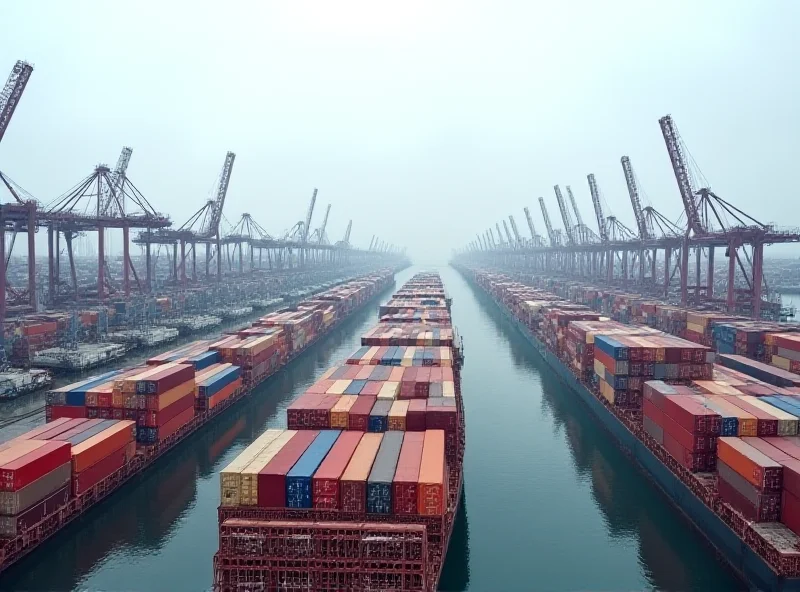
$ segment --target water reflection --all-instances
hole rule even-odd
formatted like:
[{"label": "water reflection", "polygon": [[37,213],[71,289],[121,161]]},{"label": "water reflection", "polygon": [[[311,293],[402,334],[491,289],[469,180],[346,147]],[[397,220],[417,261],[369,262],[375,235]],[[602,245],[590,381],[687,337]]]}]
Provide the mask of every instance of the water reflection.
[{"label": "water reflection", "polygon": [[746,586],[716,554],[714,550],[670,503],[668,499],[638,470],[575,394],[566,387],[536,354],[533,348],[485,295],[478,294],[481,309],[497,323],[510,350],[511,358],[517,367],[535,369],[541,380],[541,414],[553,422],[554,431],[563,432],[578,480],[589,483],[592,496],[603,517],[609,536],[620,541],[633,541],[638,547],[638,560],[644,576],[651,586],[659,590],[681,592],[688,590],[707,591],[747,590]]}]

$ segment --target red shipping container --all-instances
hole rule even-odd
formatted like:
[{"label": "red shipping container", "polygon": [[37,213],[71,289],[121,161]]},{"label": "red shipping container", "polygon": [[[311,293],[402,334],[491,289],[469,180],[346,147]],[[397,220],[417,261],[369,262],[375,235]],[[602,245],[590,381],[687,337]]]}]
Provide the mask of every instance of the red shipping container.
[{"label": "red shipping container", "polygon": [[716,455],[712,453],[693,453],[685,448],[673,438],[670,434],[665,431],[663,445],[667,452],[683,466],[689,470],[694,472],[703,471],[713,471],[716,464]]},{"label": "red shipping container", "polygon": [[443,372],[441,367],[435,367],[430,369],[430,382],[443,382]]},{"label": "red shipping container", "polygon": [[359,366],[359,370],[354,379],[359,380],[369,380],[370,377],[375,369],[373,366]]},{"label": "red shipping container", "polygon": [[[789,456],[796,459],[800,459],[800,437],[779,437],[771,437],[763,438],[763,440]],[[746,438],[745,441],[749,443],[751,442],[751,438]],[[776,460],[771,455],[767,455]]]},{"label": "red shipping container", "polygon": [[759,504],[756,506],[733,486],[723,479],[719,478],[717,482],[718,491],[722,500],[730,505],[737,510],[748,520],[756,522],[770,522],[777,521],[780,517],[780,503],[781,493],[767,494],[759,494],[758,498]]},{"label": "red shipping container", "polygon": [[717,436],[692,434],[679,425],[669,416],[665,414],[662,418],[661,426],[665,434],[669,434],[684,448],[690,452],[715,452]]},{"label": "red shipping container", "polygon": [[124,464],[133,456],[128,452],[131,448],[135,453],[135,443],[131,442],[113,452],[95,464],[84,470],[79,473],[73,473],[72,480],[72,493],[76,496],[80,495],[124,466]]},{"label": "red shipping container", "polygon": [[794,494],[787,489],[783,489],[781,499],[781,522],[796,534],[800,534],[800,497]]},{"label": "red shipping container", "polygon": [[356,401],[350,409],[348,414],[349,422],[349,430],[361,431],[366,432],[368,428],[369,415],[377,399],[375,396],[363,396],[359,395]]},{"label": "red shipping container", "polygon": [[313,507],[317,509],[340,509],[340,488],[339,481],[362,438],[363,433],[354,431],[347,431],[341,434],[313,476],[312,483]]},{"label": "red shipping container", "polygon": [[0,516],[0,536],[13,537],[23,533],[23,531],[33,526],[65,505],[69,501],[71,490],[70,485],[68,484],[40,502],[27,509],[27,510],[15,516]]},{"label": "red shipping container", "polygon": [[258,506],[268,508],[284,508],[286,504],[286,494],[285,479],[287,474],[320,432],[313,430],[305,430],[297,432],[265,467],[258,473]]},{"label": "red shipping container", "polygon": [[454,381],[454,376],[453,369],[450,367],[443,367],[442,369],[443,381]]},{"label": "red shipping container", "polygon": [[747,437],[742,440],[769,458],[780,464],[783,468],[782,472],[783,488],[789,491],[794,495],[800,497],[800,460],[788,454],[783,450],[772,445],[771,441],[780,440],[785,440],[782,438],[770,438],[764,439],[753,437]]},{"label": "red shipping container", "polygon": [[78,473],[84,471],[104,458],[119,448],[126,446],[131,442],[135,441],[135,425],[128,421],[120,421],[85,441],[72,447],[71,451],[73,472]]},{"label": "red shipping container", "polygon": [[393,513],[398,515],[407,514],[416,514],[418,510],[418,498],[417,489],[425,435],[423,432],[406,432],[403,441],[392,485],[392,493]]},{"label": "red shipping container", "polygon": [[663,410],[665,415],[670,417],[687,432],[694,434],[719,435],[721,427],[721,417],[715,412],[705,407],[689,397],[682,395],[665,396]]},{"label": "red shipping container", "polygon": [[360,391],[359,396],[377,396],[385,382],[381,381],[368,381]]},{"label": "red shipping container", "polygon": [[362,513],[366,511],[366,489],[368,477],[382,441],[383,433],[366,433],[362,437],[345,470],[340,479],[340,502],[342,511]]},{"label": "red shipping container", "polygon": [[46,406],[46,421],[51,422],[56,419],[63,418],[87,418],[87,408],[84,406]]},{"label": "red shipping container", "polygon": [[182,413],[187,409],[194,407],[195,398],[192,392],[176,401],[161,411],[143,410],[139,411],[138,425],[146,427],[159,427],[163,426]]},{"label": "red shipping container", "polygon": [[347,379],[354,380],[357,376],[361,370],[361,368],[357,366],[346,366],[344,374],[342,378]]},{"label": "red shipping container", "polygon": [[663,411],[656,406],[651,399],[644,398],[643,401],[643,415],[649,418],[654,421],[657,425],[661,426],[664,416]]},{"label": "red shipping container", "polygon": [[319,380],[306,390],[304,394],[325,394],[330,387],[332,387],[336,380],[324,379],[323,380]]},{"label": "red shipping container", "polygon": [[426,424],[427,408],[427,402],[423,399],[414,399],[409,402],[409,407],[406,416],[406,430],[409,432],[425,431],[427,428]]},{"label": "red shipping container", "polygon": [[162,426],[158,428],[158,437],[159,441],[162,441],[179,430],[182,427],[193,419],[195,411],[193,405]]},{"label": "red shipping container", "polygon": [[[161,394],[169,390],[194,378],[195,374],[194,366],[190,364],[179,364],[167,368],[148,376],[137,384],[137,393],[156,394]],[[146,383],[146,391],[140,390],[139,383]]]},{"label": "red shipping container", "polygon": [[68,442],[54,441],[47,441],[44,446],[0,466],[0,491],[16,491],[71,460],[71,446]]},{"label": "red shipping container", "polygon": [[369,365],[379,365],[380,361],[387,352],[390,346],[380,346],[375,355],[373,356],[369,362]]},{"label": "red shipping container", "polygon": [[0,448],[5,447],[11,442],[21,440],[46,439],[39,436],[58,427],[66,425],[70,426],[79,425],[81,419],[60,418],[52,422],[47,423],[26,432],[15,438],[0,445]]},{"label": "red shipping container", "polygon": [[449,432],[453,432],[457,429],[458,423],[457,408],[453,406],[447,407],[432,406],[428,405],[426,409],[426,430],[443,430]]}]

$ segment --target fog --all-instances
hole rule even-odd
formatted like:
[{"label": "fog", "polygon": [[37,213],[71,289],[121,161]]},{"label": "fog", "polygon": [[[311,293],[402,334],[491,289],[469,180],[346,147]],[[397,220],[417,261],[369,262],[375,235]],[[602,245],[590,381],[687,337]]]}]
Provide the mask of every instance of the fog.
[{"label": "fog", "polygon": [[647,200],[674,221],[682,207],[657,120],[671,112],[692,155],[717,193],[765,222],[800,226],[792,174],[800,147],[797,32],[800,4],[794,1],[614,2],[373,2],[368,1],[294,2],[5,2],[2,12],[4,25],[0,41],[0,76],[5,77],[18,58],[36,64],[31,80],[0,147],[0,169],[45,204],[87,176],[99,161],[114,165],[123,145],[134,148],[128,176],[154,205],[180,225],[210,197],[227,150],[237,154],[224,215],[232,225],[246,211],[276,237],[304,217],[313,188],[320,188],[312,229],[320,225],[326,203],[332,203],[327,235],[339,241],[352,218],[351,243],[365,248],[374,234],[407,250],[418,263],[438,263],[497,221],[513,213],[521,232],[529,236],[522,209],[529,205],[538,232],[545,233],[537,198],[544,195],[555,226],[561,226],[552,185],[572,185],[585,221],[595,226],[585,174],[595,173],[608,210],[632,228],[634,223],[619,159],[629,154]]}]

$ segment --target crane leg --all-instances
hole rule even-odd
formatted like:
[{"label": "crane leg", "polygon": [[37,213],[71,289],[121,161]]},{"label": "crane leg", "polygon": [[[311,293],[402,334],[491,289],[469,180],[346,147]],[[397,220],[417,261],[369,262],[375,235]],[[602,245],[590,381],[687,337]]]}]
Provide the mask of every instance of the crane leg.
[{"label": "crane leg", "polygon": [[707,299],[712,301],[714,294],[714,284],[715,248],[713,245],[708,247],[708,254],[707,281],[708,285],[707,290]]}]

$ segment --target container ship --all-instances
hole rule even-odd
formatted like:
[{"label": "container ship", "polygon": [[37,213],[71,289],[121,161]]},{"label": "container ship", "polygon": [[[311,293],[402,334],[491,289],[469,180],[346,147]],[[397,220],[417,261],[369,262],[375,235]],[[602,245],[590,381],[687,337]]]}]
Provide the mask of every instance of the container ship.
[{"label": "container ship", "polygon": [[387,269],[346,282],[287,308],[268,313],[251,326],[215,340],[196,341],[151,358],[142,366],[109,372],[47,392],[45,424],[0,445],[0,571],[7,568],[135,476],[150,467],[163,454],[250,393],[265,380],[285,366],[394,283],[394,271]]},{"label": "container ship", "polygon": [[450,317],[450,303],[438,274],[417,274],[379,309],[379,324],[362,336],[361,348],[340,364],[329,369],[287,408],[287,429],[268,430],[220,472],[219,549],[214,558],[214,586],[216,590],[382,590],[431,591],[437,588],[461,496],[465,430],[460,374],[464,351]]},{"label": "container ship", "polygon": [[[501,273],[456,265],[467,281],[489,296],[561,378],[589,408],[620,445],[742,577],[758,590],[800,591],[800,440],[797,436],[800,413],[800,376],[739,354],[721,354],[701,341],[728,343],[727,348],[747,350],[760,339],[775,356],[800,359],[800,338],[782,325],[758,339],[748,340],[747,335],[764,333],[758,322],[723,318],[713,328],[697,321],[706,313],[690,313],[691,341],[648,326],[624,323],[549,291],[519,282]],[[684,316],[682,332],[686,330],[686,312],[677,312]]]}]

